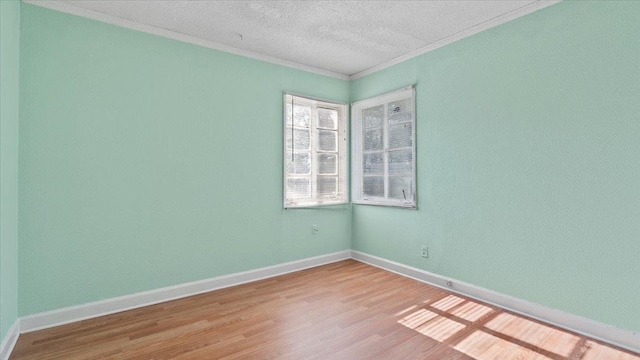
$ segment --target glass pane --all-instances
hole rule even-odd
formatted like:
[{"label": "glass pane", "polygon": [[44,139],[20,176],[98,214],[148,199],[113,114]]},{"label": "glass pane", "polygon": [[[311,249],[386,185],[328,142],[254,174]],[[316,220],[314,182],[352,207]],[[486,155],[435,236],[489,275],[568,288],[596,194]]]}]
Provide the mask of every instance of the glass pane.
[{"label": "glass pane", "polygon": [[401,123],[397,125],[389,125],[389,149],[404,147],[408,147],[412,146],[412,125],[409,121],[408,123]]},{"label": "glass pane", "polygon": [[363,174],[384,174],[384,170],[383,155],[382,153],[373,153],[369,154],[363,154]]},{"label": "glass pane", "polygon": [[319,174],[337,174],[337,154],[318,154]]},{"label": "glass pane", "polygon": [[382,105],[377,106],[365,109],[362,110],[363,126],[364,129],[374,128],[378,127],[382,127],[384,116],[384,106]]},{"label": "glass pane", "polygon": [[383,129],[373,129],[371,130],[364,130],[364,136],[363,143],[364,141],[363,147],[365,151],[372,150],[382,150],[383,146]]},{"label": "glass pane", "polygon": [[310,130],[305,130],[293,129],[293,135],[292,132],[291,127],[287,127],[287,130],[285,134],[286,138],[286,148],[291,149],[292,134],[294,139],[295,150],[309,150],[310,146]]},{"label": "glass pane", "polygon": [[311,196],[311,189],[310,182],[309,178],[286,178],[286,198],[290,199],[301,198],[307,198]]},{"label": "glass pane", "polygon": [[337,177],[333,176],[330,177],[326,176],[318,177],[317,186],[317,191],[319,196],[326,197],[333,197],[337,196]]},{"label": "glass pane", "polygon": [[321,128],[333,129],[337,129],[338,112],[335,110],[318,108],[318,127]]},{"label": "glass pane", "polygon": [[[294,112],[293,125],[299,127],[310,127],[310,117],[311,111],[310,107],[306,106],[294,105]],[[287,126],[291,126],[291,105],[290,100],[286,106],[286,122],[285,122]]]},{"label": "glass pane", "polygon": [[310,154],[309,152],[297,153],[294,154],[293,159],[290,151],[285,152],[285,168],[287,174],[310,174],[311,167]]},{"label": "glass pane", "polygon": [[411,184],[412,180],[412,177],[389,177],[389,197],[391,198],[411,200],[412,198],[412,188]]},{"label": "glass pane", "polygon": [[410,121],[412,117],[412,99],[410,98],[400,100],[391,102],[388,105],[388,118],[390,124],[395,124],[401,122]]},{"label": "glass pane", "polygon": [[318,131],[318,149],[324,151],[337,151],[337,131]]},{"label": "glass pane", "polygon": [[365,196],[369,196],[384,197],[384,177],[380,176],[367,176],[363,178],[363,191]]},{"label": "glass pane", "polygon": [[408,149],[407,150],[391,151],[388,153],[389,167],[389,174],[393,175],[396,174],[411,174],[413,165],[412,160],[412,150]]}]

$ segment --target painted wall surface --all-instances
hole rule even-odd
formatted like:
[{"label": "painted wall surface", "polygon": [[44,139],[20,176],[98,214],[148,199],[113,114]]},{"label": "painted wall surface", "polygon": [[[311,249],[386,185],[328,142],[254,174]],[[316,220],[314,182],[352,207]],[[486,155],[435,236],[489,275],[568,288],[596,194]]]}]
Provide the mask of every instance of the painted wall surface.
[{"label": "painted wall surface", "polygon": [[20,1],[0,1],[0,344],[17,318],[18,312],[18,166],[19,90],[19,57]]},{"label": "painted wall surface", "polygon": [[[352,82],[351,101],[356,101],[410,84],[417,83],[417,180],[419,211],[365,206],[353,206],[353,248],[365,252],[623,328],[640,332],[640,137],[640,2],[563,2]],[[420,245],[429,245],[430,258],[420,258]]]},{"label": "painted wall surface", "polygon": [[[20,316],[39,312],[349,249],[351,212],[349,206],[315,210],[282,210],[282,102],[283,90],[347,102],[349,95],[349,82],[266,63],[24,4],[22,10],[20,164]],[[321,233],[311,236],[311,224],[318,224]]]}]

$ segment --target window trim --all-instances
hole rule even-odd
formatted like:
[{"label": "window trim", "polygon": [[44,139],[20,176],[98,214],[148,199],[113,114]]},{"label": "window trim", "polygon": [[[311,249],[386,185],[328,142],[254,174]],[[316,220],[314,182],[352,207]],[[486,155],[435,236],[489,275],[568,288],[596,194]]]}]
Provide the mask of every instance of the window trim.
[{"label": "window trim", "polygon": [[[352,135],[351,144],[351,201],[355,204],[359,204],[417,209],[417,196],[416,141],[416,102],[415,85],[410,85],[397,90],[352,103],[351,108],[352,119],[351,124],[351,131]],[[388,125],[386,113],[387,103],[397,100],[405,99],[410,97],[412,101],[412,117],[411,121],[412,127],[412,184],[411,188],[412,196],[410,200],[395,199],[386,197],[389,189],[385,186],[385,197],[371,197],[365,198],[363,192],[363,181],[364,177],[363,168],[363,156],[364,152],[363,147],[362,124],[362,110],[380,105],[384,105],[385,113],[385,120],[383,130],[383,136],[385,144],[382,149],[386,159],[389,151],[387,146],[388,138]],[[384,160],[384,171],[385,185],[391,176],[388,174],[388,161]]]},{"label": "window trim", "polygon": [[[349,117],[349,107],[347,103],[343,103],[332,100],[323,99],[290,92],[283,92],[283,115],[282,164],[282,193],[284,209],[307,208],[314,208],[322,206],[349,204],[349,147],[348,143],[349,135],[348,121]],[[312,109],[310,121],[310,139],[311,173],[310,177],[311,197],[293,202],[287,202],[287,175],[286,168],[287,144],[286,140],[288,128],[287,122],[292,120],[287,117],[287,106],[292,103],[286,100],[289,96],[295,98],[296,104],[302,103],[310,105]],[[324,152],[317,149],[317,137],[319,132],[326,129],[318,126],[317,111],[321,108],[338,111],[337,131],[337,162],[338,192],[342,191],[342,196],[336,199],[319,197],[314,193],[317,189],[318,167],[317,154]]]}]

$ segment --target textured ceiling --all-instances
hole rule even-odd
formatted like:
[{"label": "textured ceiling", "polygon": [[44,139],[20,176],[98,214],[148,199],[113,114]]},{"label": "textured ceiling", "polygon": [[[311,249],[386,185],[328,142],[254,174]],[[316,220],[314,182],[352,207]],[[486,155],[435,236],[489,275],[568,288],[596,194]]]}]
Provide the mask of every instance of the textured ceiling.
[{"label": "textured ceiling", "polygon": [[226,46],[345,75],[352,75],[402,56],[524,7],[537,1],[533,0],[489,1],[158,1],[81,1],[57,0],[67,5],[187,35]]}]

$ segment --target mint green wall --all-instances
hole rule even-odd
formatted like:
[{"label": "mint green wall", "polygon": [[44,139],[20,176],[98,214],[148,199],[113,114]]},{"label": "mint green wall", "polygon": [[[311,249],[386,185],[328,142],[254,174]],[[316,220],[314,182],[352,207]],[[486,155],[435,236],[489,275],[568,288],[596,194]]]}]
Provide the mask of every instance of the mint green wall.
[{"label": "mint green wall", "polygon": [[[338,251],[350,249],[350,207],[316,210],[282,210],[282,95],[284,90],[347,102],[349,95],[348,82],[237,56],[24,4],[22,8],[20,160],[20,316],[29,314]],[[311,224],[320,226],[320,234],[311,236]]]},{"label": "mint green wall", "polygon": [[0,344],[5,337],[8,330],[17,318],[18,312],[18,169],[19,68],[19,41],[20,19],[20,1],[0,1]]},{"label": "mint green wall", "polygon": [[[627,329],[640,331],[640,108],[640,2],[563,2],[352,82],[350,100],[355,101],[411,84],[417,83],[418,211],[354,205],[353,218],[353,248],[392,260]],[[430,259],[422,259],[419,254],[421,243],[430,247]]]},{"label": "mint green wall", "polygon": [[[640,2],[564,2],[349,83],[83,19],[29,5],[22,5],[20,101],[20,188],[19,313],[23,315],[342,250],[352,248],[624,328],[640,331],[640,245],[640,117]],[[419,211],[362,206],[290,211],[281,210],[281,94],[285,90],[339,100],[365,98],[417,82]],[[428,261],[418,255],[422,243],[431,247]],[[321,234],[311,237],[310,224],[319,224]]]}]

